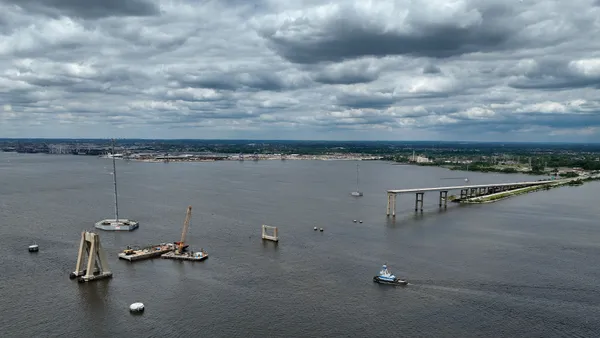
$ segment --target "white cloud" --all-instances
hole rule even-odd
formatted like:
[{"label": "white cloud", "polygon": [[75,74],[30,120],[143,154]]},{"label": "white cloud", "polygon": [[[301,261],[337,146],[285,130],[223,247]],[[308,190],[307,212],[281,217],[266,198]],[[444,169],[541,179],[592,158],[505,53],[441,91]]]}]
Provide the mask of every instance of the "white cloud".
[{"label": "white cloud", "polygon": [[530,0],[521,2],[461,0],[348,0],[316,1],[260,0],[249,2],[230,0],[203,2],[187,0],[72,1],[6,0],[0,4],[0,134],[5,136],[106,137],[259,137],[369,139],[456,139],[469,138],[517,140],[524,137],[550,141],[557,135],[570,140],[600,141],[600,38],[600,5],[593,0]]}]

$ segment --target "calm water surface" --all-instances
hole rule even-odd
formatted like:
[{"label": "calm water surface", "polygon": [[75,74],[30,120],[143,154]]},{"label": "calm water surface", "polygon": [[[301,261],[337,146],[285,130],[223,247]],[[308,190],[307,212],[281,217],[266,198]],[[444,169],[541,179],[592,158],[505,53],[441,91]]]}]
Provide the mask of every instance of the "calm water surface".
[{"label": "calm water surface", "polygon": [[[437,193],[426,194],[424,215],[414,215],[414,195],[399,197],[396,221],[386,218],[386,189],[463,184],[466,176],[473,184],[527,180],[530,176],[457,172],[436,168],[403,166],[380,162],[361,162],[361,199],[348,196],[355,187],[355,162],[338,161],[281,161],[194,163],[145,163],[118,161],[120,216],[140,220],[140,229],[129,233],[100,232],[101,241],[107,251],[114,276],[112,280],[81,284],[67,278],[75,265],[80,231],[93,229],[94,221],[113,216],[111,160],[89,157],[0,153],[0,327],[4,337],[56,336],[73,337],[161,337],[166,336],[247,337],[599,337],[600,269],[600,239],[597,204],[600,184],[594,183],[525,195],[487,205],[451,206],[443,212],[437,209]],[[133,263],[117,260],[117,253],[126,246],[179,240],[187,205],[194,206],[188,241],[193,249],[205,248],[211,258],[199,263],[155,259]],[[399,289],[375,284],[371,280],[385,261],[397,275],[404,276],[413,284]],[[279,245],[260,241],[260,224],[278,225],[281,239]],[[147,310],[140,317],[128,313],[129,303],[144,302]],[[30,255],[26,247],[36,240],[41,252]],[[323,227],[324,233],[312,231],[314,226]]]}]

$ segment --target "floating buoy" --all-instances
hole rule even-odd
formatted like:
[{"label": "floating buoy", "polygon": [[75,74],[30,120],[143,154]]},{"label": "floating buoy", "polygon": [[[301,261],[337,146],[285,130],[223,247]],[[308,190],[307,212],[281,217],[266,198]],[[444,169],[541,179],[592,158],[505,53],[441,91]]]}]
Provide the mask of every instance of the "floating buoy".
[{"label": "floating buoy", "polygon": [[320,228],[320,231],[323,232],[325,230],[322,228]]},{"label": "floating buoy", "polygon": [[356,223],[358,221],[356,219],[352,221]]},{"label": "floating buoy", "polygon": [[314,231],[318,230],[317,229],[317,227],[314,227]]},{"label": "floating buoy", "polygon": [[39,250],[39,246],[37,244],[33,244],[28,247],[29,252],[37,252]]},{"label": "floating buoy", "polygon": [[140,302],[136,302],[136,303],[131,304],[129,308],[130,310],[130,312],[137,313],[143,312],[144,310],[144,304]]},{"label": "floating buoy", "polygon": [[362,219],[361,221],[360,219],[359,223],[363,223]]}]

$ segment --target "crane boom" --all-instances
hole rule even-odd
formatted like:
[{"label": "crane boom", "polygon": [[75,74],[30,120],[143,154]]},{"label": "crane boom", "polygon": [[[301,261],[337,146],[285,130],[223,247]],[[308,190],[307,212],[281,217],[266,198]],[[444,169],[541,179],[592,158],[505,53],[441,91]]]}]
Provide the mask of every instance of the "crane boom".
[{"label": "crane boom", "polygon": [[182,232],[181,241],[180,240],[178,251],[182,252],[185,240],[186,235],[188,230],[190,221],[191,219],[191,215],[192,207],[188,206]]}]

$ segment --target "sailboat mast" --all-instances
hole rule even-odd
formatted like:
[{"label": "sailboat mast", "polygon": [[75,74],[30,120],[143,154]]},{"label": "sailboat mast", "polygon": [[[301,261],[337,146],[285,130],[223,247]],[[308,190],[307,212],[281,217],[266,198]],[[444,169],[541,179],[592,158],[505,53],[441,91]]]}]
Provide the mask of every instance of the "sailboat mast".
[{"label": "sailboat mast", "polygon": [[113,167],[113,176],[114,188],[115,208],[115,219],[117,223],[119,220],[118,208],[117,187],[116,169],[115,156],[114,147],[115,149],[115,141],[116,140],[112,139],[112,150],[111,148]]},{"label": "sailboat mast", "polygon": [[355,191],[359,192],[360,191],[359,188],[359,165],[357,162],[357,179],[356,177],[357,183],[357,190]]}]

